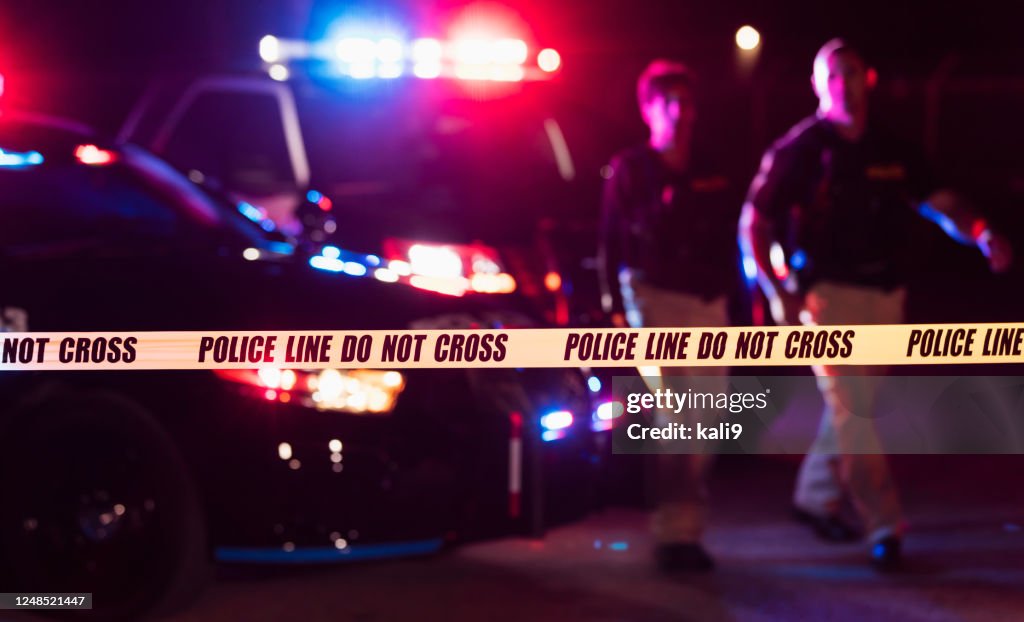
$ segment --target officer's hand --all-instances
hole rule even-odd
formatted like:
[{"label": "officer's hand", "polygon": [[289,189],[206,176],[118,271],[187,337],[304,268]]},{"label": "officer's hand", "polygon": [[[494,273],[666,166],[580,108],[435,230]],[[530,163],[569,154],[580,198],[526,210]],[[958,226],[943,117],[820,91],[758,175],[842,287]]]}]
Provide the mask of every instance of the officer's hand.
[{"label": "officer's hand", "polygon": [[1006,237],[998,233],[992,233],[989,235],[981,237],[978,241],[978,247],[987,259],[993,272],[1000,273],[1007,271],[1011,266],[1013,259],[1013,253],[1011,245]]},{"label": "officer's hand", "polygon": [[781,290],[773,296],[769,297],[769,308],[776,325],[783,326],[796,326],[801,324],[800,315],[804,308],[804,298],[802,296]]}]

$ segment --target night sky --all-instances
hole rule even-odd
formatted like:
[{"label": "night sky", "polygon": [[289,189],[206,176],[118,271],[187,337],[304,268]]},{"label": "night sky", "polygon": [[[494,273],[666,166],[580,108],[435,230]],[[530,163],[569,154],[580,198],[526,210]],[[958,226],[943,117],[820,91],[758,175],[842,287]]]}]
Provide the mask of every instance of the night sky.
[{"label": "night sky", "polygon": [[[826,38],[842,34],[867,43],[882,65],[926,67],[950,51],[983,59],[988,64],[1005,59],[997,69],[1022,74],[1018,60],[1024,47],[1020,33],[1024,10],[1012,3],[901,3],[878,0],[855,2],[813,2],[806,0],[768,3],[749,0],[654,2],[641,0],[561,1],[515,0],[509,3],[540,39],[572,56],[609,58],[674,53],[706,58],[731,55],[732,34],[738,26],[750,22],[763,32],[766,59],[803,60]],[[144,68],[152,65],[180,67],[202,62],[226,65],[237,61],[266,32],[299,34],[308,14],[313,17],[312,31],[343,11],[364,8],[393,16],[396,20],[425,24],[441,22],[468,2],[351,2],[296,0],[254,2],[247,0],[157,0],[149,2],[80,0],[5,0],[0,6],[0,66],[7,69],[68,67],[78,69]]]},{"label": "night sky", "polygon": [[[1015,93],[1024,91],[1024,38],[1019,35],[1024,19],[1024,8],[1001,2],[907,3],[878,0],[839,2],[730,0],[654,2],[647,0],[511,0],[502,6],[529,29],[536,43],[557,48],[564,58],[560,94],[593,111],[596,126],[606,128],[609,146],[643,139],[644,128],[637,114],[633,95],[635,78],[647,62],[658,55],[680,58],[697,70],[705,98],[703,126],[717,139],[741,140],[740,169],[748,169],[768,140],[814,109],[808,81],[813,54],[824,41],[836,35],[848,36],[864,48],[879,72],[890,101],[882,107],[904,117],[897,123],[920,141],[923,103],[920,96],[928,77],[943,66],[952,78],[1000,78],[999,90],[967,96],[954,126],[960,134],[950,153],[965,153],[980,140],[989,141],[993,133],[989,126],[971,126],[963,121],[999,117],[1023,104]],[[471,2],[450,0],[385,2],[321,0],[153,0],[145,3],[132,0],[0,0],[0,71],[6,79],[2,104],[80,118],[109,131],[115,129],[149,81],[166,72],[233,72],[259,69],[257,43],[263,34],[318,37],[341,15],[378,14],[409,27],[413,35],[438,34]],[[762,32],[762,44],[756,65],[747,75],[739,72],[733,34],[742,24],[752,24]],[[750,86],[759,84],[769,104],[759,125],[751,120]],[[1023,137],[999,129],[1011,147]],[[1015,158],[1016,147],[996,150]],[[603,146],[597,159],[608,157]],[[749,125],[736,127],[737,118]]]}]

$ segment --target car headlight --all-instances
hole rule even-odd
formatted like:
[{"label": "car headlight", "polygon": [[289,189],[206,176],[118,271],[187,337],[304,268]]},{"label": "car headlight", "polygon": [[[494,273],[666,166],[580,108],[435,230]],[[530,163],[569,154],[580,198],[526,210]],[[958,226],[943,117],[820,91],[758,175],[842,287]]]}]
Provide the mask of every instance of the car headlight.
[{"label": "car headlight", "polygon": [[495,249],[479,243],[468,245],[427,243],[401,239],[390,238],[383,241],[384,257],[387,262],[383,268],[375,272],[375,276],[380,280],[404,281],[417,288],[454,296],[461,296],[469,292],[481,294],[506,294],[514,292],[517,286],[515,278],[505,270]]},{"label": "car headlight", "polygon": [[306,371],[266,367],[253,370],[214,370],[215,376],[251,388],[254,397],[261,397],[266,400],[286,403],[294,401],[311,408],[370,415],[388,414],[394,410],[399,396],[405,387],[405,376],[397,371],[371,370],[362,369],[352,370],[325,369]]}]

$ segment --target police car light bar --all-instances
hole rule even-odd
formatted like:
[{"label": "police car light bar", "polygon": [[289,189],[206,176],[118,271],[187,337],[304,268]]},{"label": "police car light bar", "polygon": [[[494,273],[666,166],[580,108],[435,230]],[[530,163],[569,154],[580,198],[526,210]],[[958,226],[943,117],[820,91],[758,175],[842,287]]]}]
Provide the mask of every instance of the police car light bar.
[{"label": "police car light bar", "polygon": [[525,41],[513,38],[462,38],[447,40],[420,38],[405,42],[393,37],[347,37],[317,42],[281,38],[268,34],[260,40],[259,52],[271,77],[277,80],[286,80],[290,74],[287,66],[288,62],[315,60],[332,63],[341,74],[356,79],[390,79],[410,75],[421,79],[452,78],[463,80],[514,82],[547,78],[561,67],[561,58],[557,51],[547,48],[532,53]]}]

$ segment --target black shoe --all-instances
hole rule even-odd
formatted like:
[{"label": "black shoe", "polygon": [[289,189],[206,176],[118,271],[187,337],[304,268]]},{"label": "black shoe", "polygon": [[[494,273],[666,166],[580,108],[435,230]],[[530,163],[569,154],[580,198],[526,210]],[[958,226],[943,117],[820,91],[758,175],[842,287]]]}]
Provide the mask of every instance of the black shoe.
[{"label": "black shoe", "polygon": [[667,573],[690,572],[706,572],[714,569],[714,561],[699,543],[676,543],[658,545],[655,550],[655,560],[660,571]]},{"label": "black shoe", "polygon": [[838,543],[843,542],[852,542],[860,539],[861,535],[856,529],[844,521],[837,515],[817,516],[798,507],[793,506],[793,516],[797,521],[811,527],[818,537],[825,541]]},{"label": "black shoe", "polygon": [[872,566],[880,571],[891,571],[899,568],[902,560],[901,549],[901,540],[895,536],[888,536],[873,544],[870,553],[870,561]]}]

